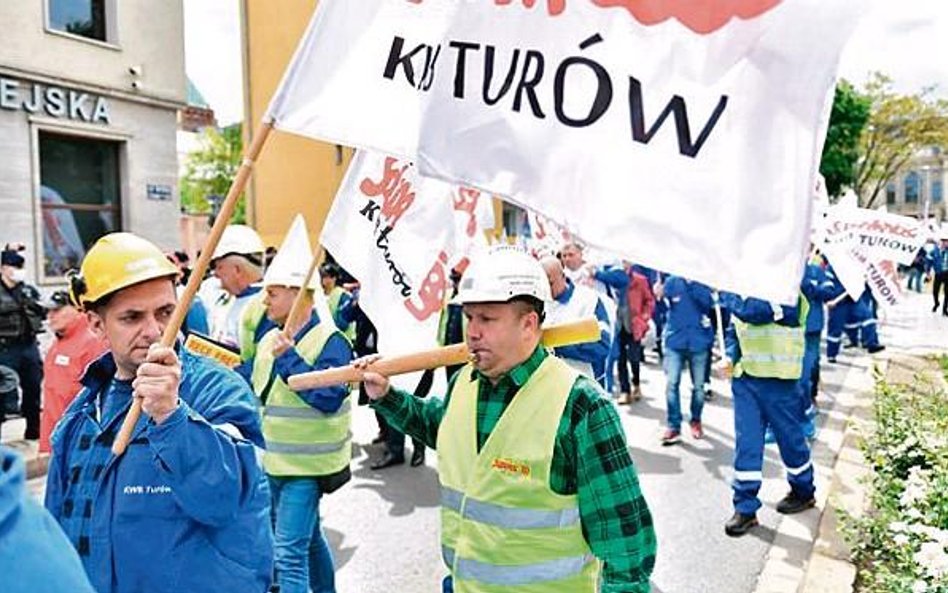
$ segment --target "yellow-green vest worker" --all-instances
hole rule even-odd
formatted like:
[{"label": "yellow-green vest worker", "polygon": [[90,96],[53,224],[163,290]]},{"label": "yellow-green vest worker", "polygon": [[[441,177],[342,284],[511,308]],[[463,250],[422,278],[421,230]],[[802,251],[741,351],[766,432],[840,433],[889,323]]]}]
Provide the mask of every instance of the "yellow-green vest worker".
[{"label": "yellow-green vest worker", "polygon": [[274,323],[266,317],[266,307],[264,303],[264,293],[262,291],[247,303],[242,312],[238,332],[239,352],[241,361],[247,361],[255,357],[257,345],[270,328],[274,327]]},{"label": "yellow-green vest worker", "polygon": [[735,365],[734,376],[739,377],[745,373],[753,377],[797,380],[801,377],[805,347],[805,323],[810,305],[805,297],[798,300],[799,326],[791,327],[773,322],[759,325],[749,324],[736,317],[733,321],[741,351],[740,361]]},{"label": "yellow-green vest worker", "polygon": [[577,497],[558,494],[550,488],[550,470],[557,427],[578,374],[560,359],[548,356],[516,395],[479,454],[472,426],[476,426],[478,381],[471,380],[472,366],[462,370],[441,424],[437,445],[442,496],[442,547],[444,560],[453,575],[455,591],[466,593],[533,593],[550,592],[595,593],[600,569],[583,536]]},{"label": "yellow-green vest worker", "polygon": [[364,360],[356,365],[365,371],[363,385],[373,407],[394,427],[436,449],[441,482],[442,554],[451,574],[446,579],[457,593],[648,593],[656,546],[652,519],[641,491],[617,411],[598,385],[572,370],[540,345],[545,303],[551,300],[549,281],[539,262],[516,248],[505,246],[489,250],[471,263],[460,281],[457,298],[468,321],[465,341],[473,361],[453,375],[445,398],[421,398],[391,387],[386,377],[367,369]]},{"label": "yellow-green vest worker", "polygon": [[[352,295],[337,284],[342,270],[334,263],[324,263],[320,268],[320,281],[325,294],[328,307],[338,328],[343,332],[350,341],[354,341],[356,329],[354,322],[347,322],[344,317],[348,314],[351,307]],[[344,314],[340,315],[340,309],[344,309]]]},{"label": "yellow-green vest worker", "polygon": [[[295,393],[285,383],[290,375],[344,365],[351,359],[351,350],[331,323],[317,322],[318,318],[315,313],[311,313],[311,320],[297,335],[295,347],[276,359],[273,355],[273,345],[282,329],[272,328],[259,343],[253,365],[252,384],[255,392],[263,403],[263,431],[267,446],[263,459],[266,472],[274,476],[324,476],[334,474],[347,468],[351,457],[351,406],[348,394],[344,395],[337,409],[331,411],[339,397],[345,386],[310,391],[327,393]],[[336,337],[333,350],[322,357],[328,339]]]},{"label": "yellow-green vest worker", "polygon": [[320,525],[320,499],[350,480],[351,434],[351,408],[348,385],[340,385],[294,392],[287,385],[292,375],[350,364],[352,357],[351,345],[330,319],[321,319],[313,309],[313,294],[320,286],[307,277],[313,255],[303,218],[298,214],[264,278],[266,316],[278,326],[267,332],[257,345],[255,357],[237,370],[252,369],[249,379],[262,405],[264,445],[263,466],[269,478],[274,532],[274,567],[280,591],[306,591],[312,583],[317,590],[333,590],[334,569],[331,552]]}]

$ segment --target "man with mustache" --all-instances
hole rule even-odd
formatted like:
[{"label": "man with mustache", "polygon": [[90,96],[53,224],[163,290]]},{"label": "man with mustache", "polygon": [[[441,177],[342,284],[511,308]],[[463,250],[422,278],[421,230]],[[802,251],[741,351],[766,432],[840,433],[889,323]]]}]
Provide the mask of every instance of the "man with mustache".
[{"label": "man with mustache", "polygon": [[[473,262],[462,277],[457,297],[468,321],[466,341],[474,360],[454,375],[445,399],[420,399],[390,386],[387,377],[366,371],[363,382],[374,405],[395,427],[437,449],[442,495],[442,549],[450,574],[444,588],[462,593],[507,592],[647,592],[655,560],[656,542],[652,522],[615,408],[595,381],[579,373],[540,346],[545,305],[552,300],[548,279],[540,263],[524,253],[507,246],[493,249]],[[373,359],[365,357],[355,365],[365,370]]]}]

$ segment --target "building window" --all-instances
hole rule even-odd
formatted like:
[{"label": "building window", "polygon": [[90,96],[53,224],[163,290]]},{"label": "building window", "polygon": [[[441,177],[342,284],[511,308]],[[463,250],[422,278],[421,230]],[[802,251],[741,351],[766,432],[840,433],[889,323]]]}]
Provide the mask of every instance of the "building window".
[{"label": "building window", "polygon": [[890,182],[886,187],[886,201],[887,205],[892,205],[896,204],[896,188],[895,184]]},{"label": "building window", "polygon": [[109,41],[106,17],[106,8],[107,0],[48,0],[49,27],[52,29],[104,42]]},{"label": "building window", "polygon": [[42,216],[43,244],[43,275],[48,278],[61,276],[70,269],[78,267],[88,248],[100,237],[120,228],[120,182],[119,159],[120,143],[45,132],[39,132],[40,190],[40,208]]},{"label": "building window", "polygon": [[943,199],[943,185],[942,180],[938,179],[932,182],[932,186],[931,190],[932,194],[932,203],[941,203]]},{"label": "building window", "polygon": [[914,203],[918,203],[919,199],[920,181],[920,177],[918,173],[914,171],[907,174],[904,182],[905,196],[905,204]]}]

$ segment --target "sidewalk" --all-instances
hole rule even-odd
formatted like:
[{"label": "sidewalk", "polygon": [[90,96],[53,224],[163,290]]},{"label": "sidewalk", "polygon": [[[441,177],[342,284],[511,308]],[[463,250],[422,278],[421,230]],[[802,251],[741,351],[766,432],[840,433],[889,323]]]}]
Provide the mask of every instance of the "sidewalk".
[{"label": "sidewalk", "polygon": [[0,444],[10,448],[22,455],[26,463],[27,479],[30,479],[45,475],[48,465],[48,454],[38,454],[38,441],[28,441],[24,439],[25,419],[18,417],[4,421],[0,434]]},{"label": "sidewalk", "polygon": [[[871,386],[865,390],[856,392],[848,407],[848,413],[843,416],[845,432],[841,448],[833,466],[830,491],[821,515],[818,540],[813,545],[804,581],[796,591],[808,593],[838,593],[851,590],[856,571],[850,562],[848,550],[837,529],[837,512],[842,509],[857,516],[866,510],[864,479],[869,473],[859,445],[860,436],[871,429],[873,393]],[[908,294],[903,304],[888,313],[881,327],[881,341],[889,347],[872,370],[875,377],[894,377],[891,368],[895,367],[895,375],[911,377],[914,368],[925,366],[922,357],[948,352],[948,318],[931,312],[931,295]]]}]

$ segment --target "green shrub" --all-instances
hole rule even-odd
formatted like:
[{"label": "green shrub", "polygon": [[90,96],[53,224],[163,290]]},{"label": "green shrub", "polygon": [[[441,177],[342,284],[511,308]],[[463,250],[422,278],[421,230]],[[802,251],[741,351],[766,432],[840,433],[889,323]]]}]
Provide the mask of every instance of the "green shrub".
[{"label": "green shrub", "polygon": [[[877,385],[874,407],[876,423],[873,432],[863,439],[861,446],[871,470],[868,496],[870,509],[862,518],[841,513],[841,524],[858,570],[856,588],[859,593],[948,593],[948,394],[918,379],[912,386],[892,386],[880,381]],[[947,357],[939,362],[948,369]]]}]

